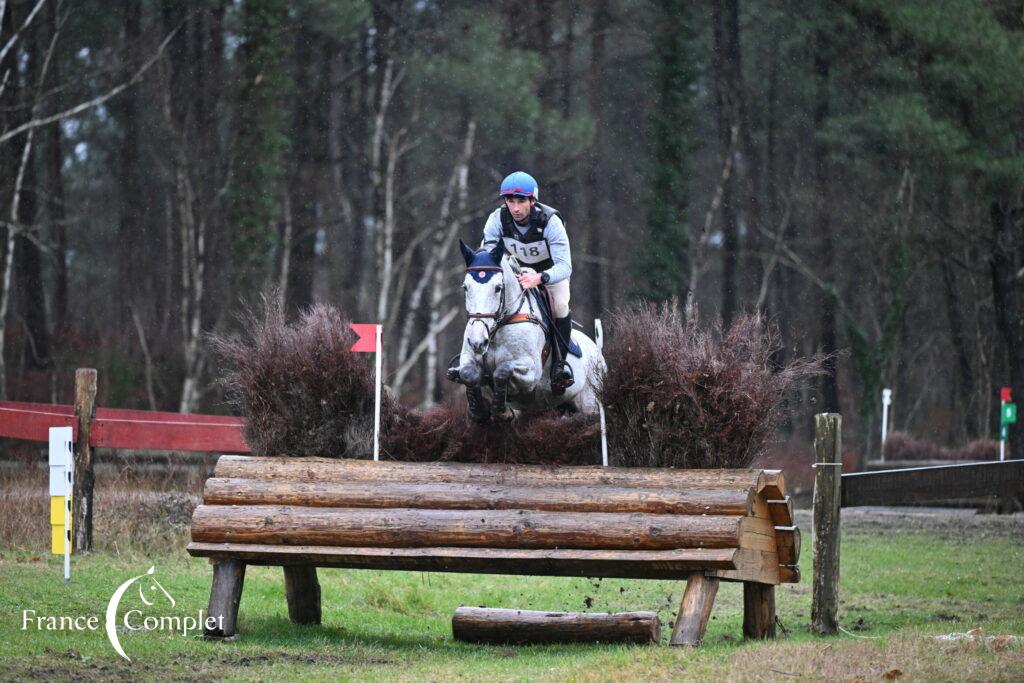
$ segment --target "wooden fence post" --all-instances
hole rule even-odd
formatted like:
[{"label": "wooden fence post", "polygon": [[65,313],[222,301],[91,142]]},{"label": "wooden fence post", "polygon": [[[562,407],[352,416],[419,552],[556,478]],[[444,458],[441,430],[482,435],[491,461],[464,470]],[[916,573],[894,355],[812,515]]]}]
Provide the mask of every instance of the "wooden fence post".
[{"label": "wooden fence post", "polygon": [[72,498],[74,508],[73,525],[74,552],[90,551],[92,547],[93,494],[94,480],[92,451],[89,440],[97,390],[97,370],[81,368],[75,372],[75,408],[78,419],[78,435],[74,457],[74,476]]},{"label": "wooden fence post", "polygon": [[815,415],[815,433],[816,471],[813,498],[813,562],[812,631],[818,634],[835,634],[838,629],[838,617],[840,556],[840,518],[842,449],[841,418],[840,414],[828,413]]}]

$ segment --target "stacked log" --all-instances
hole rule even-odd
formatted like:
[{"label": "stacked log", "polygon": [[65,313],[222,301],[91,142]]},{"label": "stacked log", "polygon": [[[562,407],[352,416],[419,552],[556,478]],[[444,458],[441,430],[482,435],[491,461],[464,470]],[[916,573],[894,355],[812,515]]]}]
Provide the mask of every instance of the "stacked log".
[{"label": "stacked log", "polygon": [[718,571],[726,580],[754,580],[772,584],[793,576],[799,544],[780,472],[764,470],[697,470],[382,462],[320,458],[273,458],[222,456],[204,490],[204,503],[193,512],[191,553],[202,556],[233,556],[271,563],[394,568],[533,573],[541,569],[566,575],[668,578],[686,578],[696,565]]}]

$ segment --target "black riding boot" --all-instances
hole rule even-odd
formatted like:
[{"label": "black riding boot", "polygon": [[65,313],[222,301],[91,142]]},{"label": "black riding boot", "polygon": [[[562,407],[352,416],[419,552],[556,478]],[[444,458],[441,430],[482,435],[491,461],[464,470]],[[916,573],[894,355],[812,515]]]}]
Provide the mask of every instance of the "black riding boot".
[{"label": "black riding boot", "polygon": [[560,353],[560,358],[554,361],[551,373],[551,389],[553,394],[560,395],[569,387],[573,385],[574,380],[571,368],[566,361],[568,354],[568,342],[571,336],[572,326],[571,315],[555,320],[556,340]]}]

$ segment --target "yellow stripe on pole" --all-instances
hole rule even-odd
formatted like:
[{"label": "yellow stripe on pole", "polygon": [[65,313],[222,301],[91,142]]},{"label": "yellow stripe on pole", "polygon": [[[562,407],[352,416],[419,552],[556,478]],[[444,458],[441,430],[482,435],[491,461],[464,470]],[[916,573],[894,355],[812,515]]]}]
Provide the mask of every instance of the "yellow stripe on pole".
[{"label": "yellow stripe on pole", "polygon": [[[65,500],[70,501],[70,497],[66,498],[63,496],[50,496],[51,554],[63,555],[65,551],[65,543],[67,536],[65,525]],[[69,509],[67,520],[71,521],[71,513]]]}]

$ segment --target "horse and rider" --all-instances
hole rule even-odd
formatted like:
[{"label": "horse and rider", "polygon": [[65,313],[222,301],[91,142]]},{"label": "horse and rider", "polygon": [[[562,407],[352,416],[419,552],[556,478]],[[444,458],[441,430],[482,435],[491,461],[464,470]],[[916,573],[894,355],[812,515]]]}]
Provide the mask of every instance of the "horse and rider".
[{"label": "horse and rider", "polygon": [[[512,419],[515,409],[556,407],[579,412],[597,412],[596,381],[604,369],[604,361],[595,343],[573,327],[569,308],[571,265],[571,253],[567,231],[558,210],[539,202],[539,186],[533,177],[519,170],[507,176],[500,185],[501,206],[490,214],[485,224],[480,248],[476,251],[459,241],[467,267],[464,283],[468,320],[458,364],[448,369],[449,379],[466,385],[471,418],[484,423],[493,415],[500,419]],[[491,402],[483,394],[484,387],[490,388]]]}]

